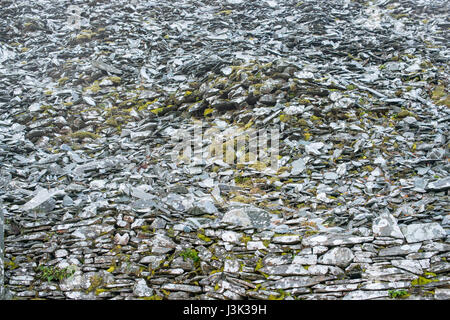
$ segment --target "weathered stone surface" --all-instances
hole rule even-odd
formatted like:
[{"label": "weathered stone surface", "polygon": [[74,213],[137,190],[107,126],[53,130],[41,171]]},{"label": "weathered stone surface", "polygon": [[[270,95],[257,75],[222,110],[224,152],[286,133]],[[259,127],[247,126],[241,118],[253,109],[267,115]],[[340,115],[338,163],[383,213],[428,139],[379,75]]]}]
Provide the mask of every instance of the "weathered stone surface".
[{"label": "weathered stone surface", "polygon": [[330,269],[330,266],[324,265],[312,265],[308,267],[308,273],[311,275],[320,275],[333,274],[333,271],[335,270]]},{"label": "weathered stone surface", "polygon": [[428,240],[440,239],[445,237],[448,235],[443,228],[437,223],[423,223],[421,224],[412,224],[405,226],[400,227],[402,231],[405,236],[407,242],[410,243],[420,242]]},{"label": "weathered stone surface", "polygon": [[320,234],[309,237],[305,238],[301,241],[303,246],[312,247],[319,245],[320,246],[336,246],[350,244],[354,244],[368,242],[372,241],[375,238],[371,237],[361,237],[350,235],[328,234]]},{"label": "weathered stone surface", "polygon": [[388,290],[372,291],[355,290],[348,293],[343,297],[343,300],[369,300],[379,298],[389,298],[389,295]]},{"label": "weathered stone surface", "polygon": [[160,234],[156,234],[152,239],[151,241],[152,247],[151,251],[153,252],[151,253],[158,253],[158,254],[162,253],[166,253],[172,250],[176,247],[176,244],[168,237],[164,235]]},{"label": "weathered stone surface", "polygon": [[450,298],[450,289],[438,288],[436,288],[434,294],[435,298],[441,300],[449,300]]},{"label": "weathered stone surface", "polygon": [[295,256],[292,263],[294,264],[311,265],[315,265],[317,262],[317,255],[299,255]]},{"label": "weathered stone surface", "polygon": [[270,275],[292,276],[295,275],[308,275],[309,273],[308,271],[303,265],[299,264],[290,264],[288,265],[265,266],[259,270],[260,271]]},{"label": "weathered stone surface", "polygon": [[202,290],[200,287],[192,285],[178,284],[174,284],[168,283],[170,284],[165,284],[160,288],[170,291],[182,291],[196,293],[202,292]]},{"label": "weathered stone surface", "polygon": [[363,272],[361,277],[366,278],[373,280],[386,281],[399,281],[412,280],[417,276],[409,272],[396,267],[390,267],[388,262],[388,264],[375,264],[367,265],[366,269]]},{"label": "weathered stone surface", "polygon": [[380,256],[393,256],[406,255],[412,253],[416,253],[421,247],[421,243],[415,243],[413,244],[407,244],[400,246],[390,247],[382,249],[378,252],[379,257]]},{"label": "weathered stone surface", "polygon": [[0,249],[0,299],[90,299],[94,300],[199,299],[391,299],[403,289],[410,295],[402,299],[448,299],[450,248],[448,202],[448,100],[446,87],[448,75],[445,14],[439,14],[448,3],[437,0],[418,5],[411,1],[378,1],[377,7],[363,1],[266,1],[220,0],[198,1],[95,1],[74,3],[84,13],[79,25],[68,26],[71,32],[58,32],[65,19],[68,0],[31,2],[2,0],[0,62]]},{"label": "weathered stone surface", "polygon": [[428,271],[434,273],[438,274],[442,273],[446,273],[450,272],[450,264],[449,262],[445,262],[445,263],[438,264],[430,267]]},{"label": "weathered stone surface", "polygon": [[411,260],[391,260],[392,265],[399,268],[413,273],[419,275],[423,274],[423,271],[422,266],[419,261]]},{"label": "weathered stone surface", "polygon": [[268,228],[273,218],[268,212],[252,206],[246,206],[241,208],[231,210],[226,213],[222,218],[222,222],[244,227],[264,228]]},{"label": "weathered stone surface", "polygon": [[138,297],[149,297],[153,295],[154,294],[154,290],[148,287],[148,286],[145,280],[143,279],[137,279],[135,284],[133,287],[133,293]]},{"label": "weathered stone surface", "polygon": [[270,289],[284,289],[304,287],[309,287],[324,281],[331,279],[331,278],[323,276],[308,277],[294,276],[292,277],[286,277],[282,279],[273,282],[267,286]]},{"label": "weathered stone surface", "polygon": [[436,181],[432,182],[427,185],[427,189],[430,190],[437,191],[441,191],[450,189],[450,177],[445,177],[447,178],[440,179]]},{"label": "weathered stone surface", "polygon": [[224,270],[222,271],[226,272],[235,273],[239,272],[241,266],[239,262],[240,261],[234,260],[226,260],[224,264]]},{"label": "weathered stone surface", "polygon": [[195,203],[193,208],[191,209],[190,213],[195,215],[212,214],[216,214],[218,211],[216,207],[212,201],[208,200],[202,200],[196,203]]}]

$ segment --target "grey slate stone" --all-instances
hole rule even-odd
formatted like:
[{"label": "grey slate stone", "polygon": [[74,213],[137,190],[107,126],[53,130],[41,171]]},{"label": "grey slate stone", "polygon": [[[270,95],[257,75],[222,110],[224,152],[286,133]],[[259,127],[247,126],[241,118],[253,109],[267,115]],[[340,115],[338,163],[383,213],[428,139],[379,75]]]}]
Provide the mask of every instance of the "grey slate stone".
[{"label": "grey slate stone", "polygon": [[345,268],[346,267],[353,261],[354,257],[353,251],[345,247],[336,247],[338,248],[334,248],[327,252],[323,255],[318,258],[318,263],[323,264],[337,266]]},{"label": "grey slate stone", "polygon": [[397,224],[397,220],[389,213],[383,213],[378,217],[374,219],[372,226],[373,233],[375,237],[391,237],[396,238],[403,239],[404,237],[400,229]]},{"label": "grey slate stone", "polygon": [[446,232],[438,223],[434,222],[432,223],[411,224],[409,225],[400,227],[402,231],[405,236],[407,242],[410,243],[420,242],[428,240],[440,239],[447,236]]},{"label": "grey slate stone", "polygon": [[350,244],[354,244],[368,242],[372,241],[375,238],[371,237],[364,237],[356,236],[349,234],[333,234],[321,234],[315,235],[305,238],[303,238],[302,243],[303,246],[311,247],[320,246],[334,246]]},{"label": "grey slate stone", "polygon": [[379,256],[391,256],[406,255],[412,253],[418,252],[422,244],[420,243],[416,243],[412,244],[406,244],[401,246],[397,246],[385,248],[381,249],[378,253]]}]

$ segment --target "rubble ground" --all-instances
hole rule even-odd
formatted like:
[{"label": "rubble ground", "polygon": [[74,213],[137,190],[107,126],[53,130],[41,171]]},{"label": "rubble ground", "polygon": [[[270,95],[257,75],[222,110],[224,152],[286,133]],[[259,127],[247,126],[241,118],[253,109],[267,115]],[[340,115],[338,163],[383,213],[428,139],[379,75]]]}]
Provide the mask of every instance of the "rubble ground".
[{"label": "rubble ground", "polygon": [[[0,295],[7,299],[106,299],[333,300],[400,299],[445,300],[450,299],[449,121],[448,2],[411,0],[247,1],[242,0],[106,1],[1,0],[0,18],[0,220],[4,219],[0,258]],[[279,141],[259,148],[260,156],[277,150],[275,157],[261,157],[248,146],[238,145],[241,137],[251,138],[257,132],[279,132]],[[180,154],[180,143],[192,135],[193,154]],[[225,155],[204,157],[213,147],[230,152]]]}]

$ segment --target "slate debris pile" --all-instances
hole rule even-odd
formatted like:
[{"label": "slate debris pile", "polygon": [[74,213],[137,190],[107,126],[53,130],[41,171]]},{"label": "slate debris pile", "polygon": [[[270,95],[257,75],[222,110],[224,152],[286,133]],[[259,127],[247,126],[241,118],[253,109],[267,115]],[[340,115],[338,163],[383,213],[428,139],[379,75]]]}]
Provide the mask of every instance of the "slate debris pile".
[{"label": "slate debris pile", "polygon": [[[449,299],[450,244],[448,120],[448,4],[444,1],[187,1],[78,1],[80,28],[68,25],[70,1],[3,1],[0,24],[0,209],[5,218],[4,279],[7,298],[22,299],[388,299]],[[259,129],[280,131],[278,166],[276,170],[264,161],[235,163],[238,157],[253,158],[250,149],[232,151],[233,162],[225,158],[173,157],[184,134],[204,133],[193,145],[206,152],[220,135],[230,142]]]}]

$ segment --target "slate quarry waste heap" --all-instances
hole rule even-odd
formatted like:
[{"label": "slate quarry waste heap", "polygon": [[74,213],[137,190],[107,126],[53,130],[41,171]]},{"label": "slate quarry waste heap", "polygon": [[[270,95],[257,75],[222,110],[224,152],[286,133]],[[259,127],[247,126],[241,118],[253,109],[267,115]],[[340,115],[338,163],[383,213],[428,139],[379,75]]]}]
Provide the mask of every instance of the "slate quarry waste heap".
[{"label": "slate quarry waste heap", "polygon": [[[4,249],[0,264],[0,297],[8,299],[342,299],[449,299],[450,243],[449,187],[448,8],[447,1],[179,1],[79,1],[74,11],[67,11],[71,1],[4,1],[0,15],[0,207],[4,220]],[[231,142],[256,130],[275,129],[280,133],[277,168],[264,161],[250,161],[255,155],[247,148],[231,152],[233,162],[221,157],[171,157],[185,134],[203,133],[191,142],[199,151],[207,151],[218,135]],[[235,163],[240,156],[248,162]]]}]

